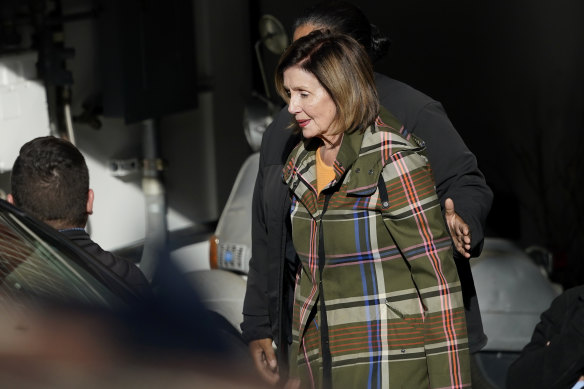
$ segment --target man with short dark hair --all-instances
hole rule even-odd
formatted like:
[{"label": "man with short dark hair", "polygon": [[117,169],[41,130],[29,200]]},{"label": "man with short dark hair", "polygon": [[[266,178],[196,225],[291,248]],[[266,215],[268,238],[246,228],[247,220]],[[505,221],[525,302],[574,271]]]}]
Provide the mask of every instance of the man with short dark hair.
[{"label": "man with short dark hair", "polygon": [[137,292],[143,295],[151,294],[150,285],[140,270],[130,261],[103,250],[99,245],[92,241],[85,229],[89,215],[93,213],[94,192],[89,187],[89,174],[85,159],[79,150],[71,142],[51,136],[34,138],[22,146],[12,169],[11,181],[12,193],[6,197],[9,202],[56,229],[123,279]]}]

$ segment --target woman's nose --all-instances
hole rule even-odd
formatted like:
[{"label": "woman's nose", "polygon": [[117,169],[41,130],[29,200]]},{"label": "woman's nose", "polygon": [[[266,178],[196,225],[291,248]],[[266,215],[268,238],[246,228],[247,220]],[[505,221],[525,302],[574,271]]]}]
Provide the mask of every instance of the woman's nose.
[{"label": "woman's nose", "polygon": [[288,112],[291,114],[295,114],[299,112],[300,110],[300,108],[298,104],[297,103],[296,98],[292,97],[291,97],[288,104]]}]

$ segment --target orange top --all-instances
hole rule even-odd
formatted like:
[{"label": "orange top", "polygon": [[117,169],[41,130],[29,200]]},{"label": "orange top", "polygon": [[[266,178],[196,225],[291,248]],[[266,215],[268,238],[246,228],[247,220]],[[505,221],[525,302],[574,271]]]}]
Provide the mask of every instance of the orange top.
[{"label": "orange top", "polygon": [[325,164],[321,157],[320,148],[316,152],[316,162],[317,184],[317,190],[319,194],[335,177],[334,171],[332,166],[329,166]]}]

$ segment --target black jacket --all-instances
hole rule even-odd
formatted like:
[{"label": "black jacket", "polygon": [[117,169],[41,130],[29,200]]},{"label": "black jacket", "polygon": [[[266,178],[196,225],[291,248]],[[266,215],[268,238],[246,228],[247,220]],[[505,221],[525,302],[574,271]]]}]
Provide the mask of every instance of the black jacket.
[{"label": "black jacket", "polygon": [[524,348],[520,356],[509,368],[507,378],[507,388],[520,389],[524,388],[537,389],[554,389],[571,388],[584,373],[584,286],[579,286],[566,291],[552,302],[551,307],[541,315],[541,319],[535,329],[530,342]]},{"label": "black jacket", "polygon": [[[241,326],[245,341],[271,337],[283,352],[290,341],[290,315],[294,281],[295,255],[290,238],[288,217],[290,202],[288,190],[282,180],[282,168],[289,153],[300,139],[287,128],[292,119],[285,107],[264,133],[261,146],[259,168],[254,191],[252,210],[252,255],[244,304],[244,320]],[[425,141],[441,204],[449,197],[453,199],[456,211],[470,227],[472,238],[472,256],[479,256],[484,238],[484,224],[492,202],[492,193],[477,165],[476,158],[468,149],[446,115],[441,104],[406,84],[376,73],[376,82],[381,104],[399,119],[407,131],[414,133]],[[469,342],[471,351],[476,351],[486,344],[469,261],[462,256],[455,258],[461,280],[469,330]]]},{"label": "black jacket", "polygon": [[59,231],[70,240],[100,262],[123,280],[142,297],[151,297],[152,291],[149,283],[139,268],[127,259],[122,258],[102,249],[99,245],[91,240],[89,234],[85,231],[81,229],[69,229]]}]

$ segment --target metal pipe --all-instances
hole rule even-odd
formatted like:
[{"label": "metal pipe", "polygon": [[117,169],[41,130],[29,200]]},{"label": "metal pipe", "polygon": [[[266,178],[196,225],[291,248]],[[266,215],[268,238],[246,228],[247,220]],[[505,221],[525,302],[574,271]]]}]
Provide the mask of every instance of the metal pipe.
[{"label": "metal pipe", "polygon": [[265,73],[265,72],[259,49],[260,44],[264,41],[262,40],[258,40],[255,44],[254,46],[259,67],[262,78],[265,94],[268,99],[270,99],[271,98]]},{"label": "metal pipe", "polygon": [[63,107],[64,111],[64,118],[67,136],[68,136],[70,142],[74,145],[76,145],[76,142],[74,132],[72,119],[71,112],[71,107],[69,102],[66,102]]},{"label": "metal pipe", "polygon": [[158,153],[158,123],[153,119],[143,121],[143,152],[144,156],[142,186],[145,201],[146,215],[146,227],[143,251],[140,263],[140,268],[148,280],[152,281],[159,259],[169,257],[163,254],[168,253],[168,232],[166,214],[167,209],[165,188],[160,177],[160,173],[162,166]]}]

